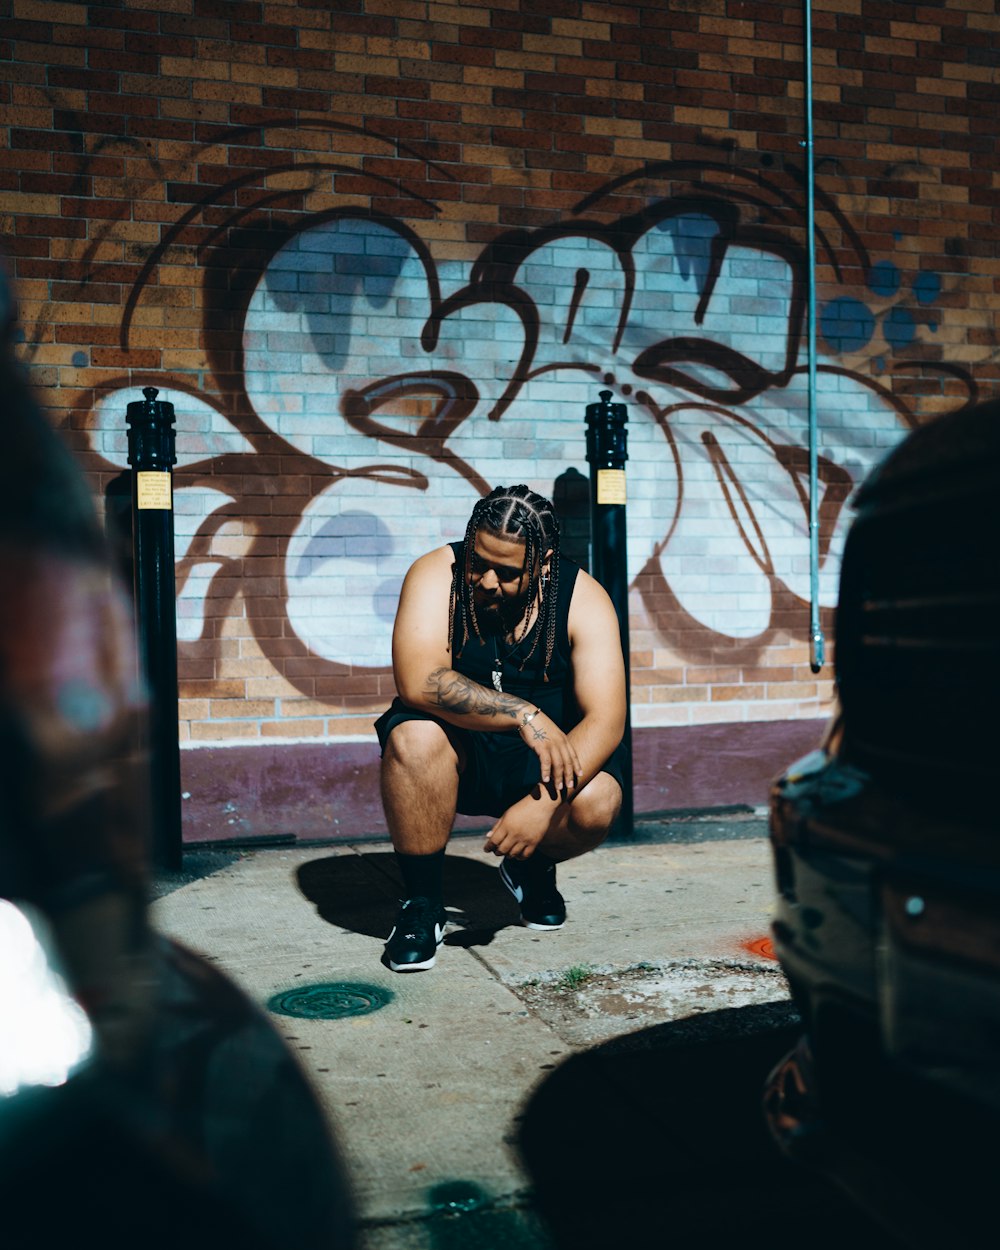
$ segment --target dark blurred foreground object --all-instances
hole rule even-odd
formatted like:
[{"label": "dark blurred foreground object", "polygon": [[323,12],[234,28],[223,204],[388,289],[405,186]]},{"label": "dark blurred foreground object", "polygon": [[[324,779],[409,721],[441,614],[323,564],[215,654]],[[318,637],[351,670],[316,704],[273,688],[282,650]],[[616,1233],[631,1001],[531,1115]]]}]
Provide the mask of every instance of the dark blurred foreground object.
[{"label": "dark blurred foreground object", "polygon": [[1000,674],[997,666],[1000,596],[1000,403],[989,403],[939,420],[910,434],[863,486],[845,549],[837,621],[837,676],[840,707],[823,748],[793,765],[772,789],[770,828],[779,896],[773,928],[775,948],[806,1027],[805,1037],[770,1077],[764,1103],[770,1128],[788,1156],[824,1170],[910,1247],[991,1244],[995,1185],[1000,1139],[1000,828],[996,808]]},{"label": "dark blurred foreground object", "polygon": [[898,1250],[898,1244],[875,1227],[827,1180],[785,1161],[769,1137],[760,1114],[760,1088],[769,1070],[794,1041],[800,1024],[791,1004],[783,1001],[701,1014],[644,1029],[570,1056],[533,1093],[525,1111],[517,1144],[531,1177],[534,1203],[546,1222],[557,1250],[777,1250],[794,1245],[814,1250]]},{"label": "dark blurred foreground object", "polygon": [[337,1249],[354,1246],[352,1206],[342,1164],[315,1098],[267,1017],[207,962],[153,933],[146,916],[149,764],[137,748],[146,711],[137,665],[130,604],[110,572],[95,509],[75,464],[41,414],[16,366],[0,351],[5,454],[0,460],[0,1014],[0,1203],[4,1250],[38,1250],[94,1241],[111,1250],[132,1246],[259,1250]]}]

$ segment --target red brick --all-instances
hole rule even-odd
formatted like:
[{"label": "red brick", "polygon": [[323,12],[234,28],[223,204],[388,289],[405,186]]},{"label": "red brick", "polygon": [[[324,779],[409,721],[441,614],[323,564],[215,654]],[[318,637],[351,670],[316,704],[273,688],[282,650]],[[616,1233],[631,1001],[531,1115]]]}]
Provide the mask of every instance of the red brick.
[{"label": "red brick", "polygon": [[193,57],[196,53],[196,43],[194,39],[173,35],[156,34],[151,36],[141,35],[130,35],[125,38],[125,49],[127,56],[153,57],[157,58],[157,65],[160,57],[170,56],[177,57]]},{"label": "red brick", "polygon": [[4,32],[6,39],[34,43],[52,42],[54,36],[52,24],[48,22],[13,19],[9,17],[9,6],[4,18]]},{"label": "red brick", "polygon": [[28,193],[43,193],[87,195],[91,194],[91,180],[87,178],[82,179],[77,176],[68,174],[57,174],[35,173],[22,175],[17,181],[21,191]]},{"label": "red brick", "polygon": [[472,27],[462,27],[459,31],[459,41],[465,44],[517,52],[522,47],[518,32],[504,31],[496,28]]},{"label": "red brick", "polygon": [[403,78],[382,78],[376,75],[367,75],[365,79],[365,95],[387,95],[396,100],[425,100],[430,99],[430,84],[415,79]]},{"label": "red brick", "polygon": [[557,97],[557,93],[553,91],[530,91],[523,89],[506,88],[498,87],[493,94],[493,101],[497,107],[550,112],[554,107]]},{"label": "red brick", "polygon": [[431,59],[435,62],[484,68],[494,66],[494,53],[490,48],[473,46],[469,44],[438,44],[433,45],[431,51]]},{"label": "red brick", "polygon": [[108,27],[117,30],[128,30],[155,31],[158,27],[158,16],[156,12],[131,9],[127,10],[119,7],[107,8],[92,4],[88,11],[88,25],[95,27]]},{"label": "red brick", "polygon": [[530,72],[525,75],[524,86],[526,90],[534,92],[544,92],[562,96],[568,95],[583,96],[586,91],[586,79],[580,76],[562,75],[534,72]]},{"label": "red brick", "polygon": [[[698,22],[697,13],[671,10],[666,7],[654,6],[640,11],[640,30],[663,29],[693,31],[697,29]],[[762,17],[773,15],[773,5],[768,4],[763,6],[764,10]],[[744,16],[741,14],[731,14],[731,16]],[[654,41],[652,35],[649,41]]]},{"label": "red brick", "polygon": [[[395,33],[395,20],[389,16],[361,14],[359,9],[358,17],[342,12],[339,3],[337,9],[331,13],[331,28],[335,33],[390,37]],[[324,7],[321,3],[318,7]]]},{"label": "red brick", "polygon": [[16,128],[12,127],[10,133],[10,149],[20,149],[52,151],[61,150],[65,151],[82,152],[83,148],[79,134],[62,133],[52,131]]},{"label": "red brick", "polygon": [[262,103],[265,108],[294,111],[321,112],[325,109],[328,97],[325,92],[272,88],[265,87],[262,94]]},{"label": "red brick", "polygon": [[47,76],[50,86],[69,90],[78,89],[96,92],[115,92],[118,87],[118,74],[114,72],[107,72],[81,68],[58,66],[50,66]]},{"label": "red brick", "polygon": [[493,127],[493,140],[497,145],[511,148],[551,150],[553,146],[553,140],[552,133],[547,130],[537,129],[533,131],[517,130],[505,127]]},{"label": "red brick", "polygon": [[[156,369],[162,365],[162,355],[159,350],[151,349],[122,351],[117,349],[94,347],[91,353],[91,365],[95,367],[146,368]],[[87,292],[89,298],[89,286]]]},{"label": "red brick", "polygon": [[[458,105],[445,103],[436,103],[426,99],[399,99],[397,113],[400,118],[413,118],[435,123],[444,122],[456,122],[460,119],[461,111]],[[436,127],[435,134],[439,133]]]},{"label": "red brick", "polygon": [[87,221],[26,215],[18,217],[16,224],[16,233],[21,234],[83,239],[87,234]]},{"label": "red brick", "polygon": [[[88,133],[96,133],[120,136],[122,128],[122,118],[117,115],[100,114],[88,111],[86,117]],[[74,132],[78,130],[81,116],[70,110],[60,108],[53,110],[53,130],[58,131]]]},{"label": "red brick", "polygon": [[523,33],[539,35],[546,35],[551,33],[551,17],[543,15],[509,11],[501,9],[494,9],[491,14],[491,22],[494,28],[499,30],[518,31]]},{"label": "red brick", "polygon": [[284,27],[276,24],[265,24],[260,22],[232,20],[229,27],[229,38],[235,43],[265,44],[294,47],[297,40],[297,33],[293,26]]}]

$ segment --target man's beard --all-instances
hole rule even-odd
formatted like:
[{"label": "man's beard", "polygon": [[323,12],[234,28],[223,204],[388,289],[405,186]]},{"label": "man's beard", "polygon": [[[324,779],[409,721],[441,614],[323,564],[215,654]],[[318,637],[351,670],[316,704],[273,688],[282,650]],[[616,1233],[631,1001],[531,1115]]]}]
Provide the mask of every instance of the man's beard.
[{"label": "man's beard", "polygon": [[527,596],[519,596],[513,600],[492,601],[476,605],[476,617],[482,636],[500,638],[513,634],[523,621],[527,607]]}]

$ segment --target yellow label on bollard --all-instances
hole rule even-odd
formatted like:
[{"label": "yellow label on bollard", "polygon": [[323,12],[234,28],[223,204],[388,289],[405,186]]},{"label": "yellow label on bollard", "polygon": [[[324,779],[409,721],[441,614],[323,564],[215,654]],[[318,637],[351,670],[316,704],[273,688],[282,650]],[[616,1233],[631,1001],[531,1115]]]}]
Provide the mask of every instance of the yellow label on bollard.
[{"label": "yellow label on bollard", "polygon": [[154,471],[137,472],[137,508],[141,510],[172,510],[171,477],[170,472]]},{"label": "yellow label on bollard", "polygon": [[626,475],[624,469],[604,469],[598,471],[597,480],[597,504],[626,504]]}]

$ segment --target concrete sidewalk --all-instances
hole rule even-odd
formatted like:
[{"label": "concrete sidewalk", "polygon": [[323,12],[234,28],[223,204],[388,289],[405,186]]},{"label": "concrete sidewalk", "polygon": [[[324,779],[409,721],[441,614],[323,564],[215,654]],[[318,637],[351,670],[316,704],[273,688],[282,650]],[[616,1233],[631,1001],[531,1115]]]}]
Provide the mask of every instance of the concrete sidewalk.
[{"label": "concrete sidewalk", "polygon": [[[328,1114],[352,1177],[365,1250],[443,1247],[440,1218],[462,1212],[492,1212],[491,1244],[547,1247],[548,1234],[531,1210],[533,1185],[517,1136],[540,1088],[569,1060],[617,1039],[630,1040],[679,1020],[735,1018],[739,1009],[773,1003],[788,1023],[787,990],[779,968],[763,949],[774,894],[765,822],[759,813],[638,825],[633,841],[605,846],[559,870],[570,917],[564,930],[543,934],[523,928],[479,836],[453,838],[446,863],[446,903],[453,922],[432,971],[395,975],[380,960],[400,894],[391,847],[383,842],[208,855],[197,879],[159,877],[152,916],[157,929],[212,960],[262,1006],[279,993],[337,982],[341,995],[384,996],[384,1007],[339,1019],[296,1019],[271,1012],[272,1022],[298,1056]],[[468,1219],[460,1245],[477,1245]]]}]

